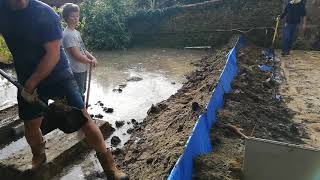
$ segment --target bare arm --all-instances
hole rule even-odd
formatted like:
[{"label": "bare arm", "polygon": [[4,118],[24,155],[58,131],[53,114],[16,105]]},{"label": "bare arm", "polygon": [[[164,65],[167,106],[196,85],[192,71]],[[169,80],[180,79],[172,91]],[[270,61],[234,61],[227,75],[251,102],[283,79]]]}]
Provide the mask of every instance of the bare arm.
[{"label": "bare arm", "polygon": [[27,92],[32,93],[34,90],[42,80],[46,78],[52,71],[56,65],[59,61],[60,57],[60,40],[53,40],[55,41],[46,42],[48,43],[44,44],[44,48],[46,52],[45,54],[38,65],[35,71],[31,76],[26,82],[24,86]]},{"label": "bare arm", "polygon": [[86,53],[87,57],[91,60],[95,59],[95,58],[90,52],[86,51]]},{"label": "bare arm", "polygon": [[93,67],[96,67],[97,63],[97,60],[96,59],[90,52],[86,51],[86,55],[92,62]]},{"label": "bare arm", "polygon": [[91,59],[90,59],[86,56],[81,53],[79,48],[77,47],[71,47],[66,49],[71,56],[77,61],[85,64],[89,64],[91,63]]}]

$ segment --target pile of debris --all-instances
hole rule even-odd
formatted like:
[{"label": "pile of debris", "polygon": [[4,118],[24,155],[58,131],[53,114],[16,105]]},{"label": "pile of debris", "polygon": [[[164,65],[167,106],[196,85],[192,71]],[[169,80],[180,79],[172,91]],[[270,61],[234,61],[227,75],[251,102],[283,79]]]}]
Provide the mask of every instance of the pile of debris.
[{"label": "pile of debris", "polygon": [[125,144],[123,152],[116,157],[122,163],[122,167],[134,179],[163,179],[168,177],[173,167],[182,153],[187,140],[191,133],[198,119],[199,115],[205,111],[206,106],[210,99],[211,94],[217,83],[222,70],[225,64],[228,51],[235,43],[236,39],[232,39],[229,44],[218,50],[212,52],[194,65],[197,66],[197,70],[185,76],[188,80],[178,92],[170,97],[170,98],[155,105],[150,108],[148,115],[144,120],[140,127],[134,131],[129,141]]},{"label": "pile of debris", "polygon": [[[265,59],[261,52],[261,48],[250,45],[239,52],[238,57],[238,61],[239,71],[237,76],[232,85],[233,91],[225,96],[225,103],[223,108],[218,114],[218,122],[212,129],[211,136],[214,152],[208,155],[195,159],[194,179],[239,179],[242,175],[242,165],[244,154],[244,137],[249,136],[290,143],[299,144],[303,144],[302,138],[309,138],[303,126],[295,123],[292,119],[294,112],[287,107],[285,103],[277,93],[279,89],[279,83],[274,77],[275,73],[261,70],[262,64],[265,64]],[[270,67],[276,68],[280,62],[273,61]]]}]

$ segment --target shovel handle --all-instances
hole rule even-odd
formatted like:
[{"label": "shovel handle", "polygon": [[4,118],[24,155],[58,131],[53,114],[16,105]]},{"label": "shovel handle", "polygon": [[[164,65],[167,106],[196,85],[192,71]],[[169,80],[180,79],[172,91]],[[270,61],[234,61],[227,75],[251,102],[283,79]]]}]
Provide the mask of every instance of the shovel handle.
[{"label": "shovel handle", "polygon": [[0,70],[0,74],[6,79],[14,85],[20,90],[24,89],[23,88],[23,86],[21,84],[14,80],[14,79],[1,69]]},{"label": "shovel handle", "polygon": [[[15,80],[5,72],[1,69],[0,68],[0,73],[1,75],[15,86],[17,87],[20,92],[23,88],[23,86]],[[49,107],[48,106],[45,102],[38,98],[36,98],[36,103],[40,105],[45,108]]]},{"label": "shovel handle", "polygon": [[277,34],[280,20],[280,19],[279,15],[276,19],[276,23],[275,30],[272,41],[272,49],[274,45],[274,44]]},{"label": "shovel handle", "polygon": [[91,83],[92,69],[92,64],[90,64],[89,74],[88,85],[87,91],[86,102],[86,110],[88,107],[89,103],[89,99],[90,89]]}]

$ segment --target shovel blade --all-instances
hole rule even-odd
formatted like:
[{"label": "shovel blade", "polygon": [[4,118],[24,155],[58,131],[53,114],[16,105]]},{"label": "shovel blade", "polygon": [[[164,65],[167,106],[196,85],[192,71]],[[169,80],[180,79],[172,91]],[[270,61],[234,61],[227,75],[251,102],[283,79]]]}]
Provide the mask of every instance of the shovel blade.
[{"label": "shovel blade", "polygon": [[88,119],[86,118],[81,110],[70,106],[65,105],[61,103],[54,103],[50,104],[47,111],[44,116],[45,121],[43,121],[42,126],[41,126],[45,132],[49,132],[57,128],[61,130],[65,133],[69,134],[77,131],[86,123]]}]

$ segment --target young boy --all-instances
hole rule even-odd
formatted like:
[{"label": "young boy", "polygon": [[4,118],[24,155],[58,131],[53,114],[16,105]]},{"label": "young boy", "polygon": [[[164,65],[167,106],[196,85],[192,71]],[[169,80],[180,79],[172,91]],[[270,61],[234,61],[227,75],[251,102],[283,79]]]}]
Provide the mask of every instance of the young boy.
[{"label": "young boy", "polygon": [[69,60],[72,71],[73,71],[74,77],[78,85],[80,93],[84,100],[84,94],[86,90],[86,86],[87,76],[88,65],[96,66],[97,62],[95,57],[93,56],[86,50],[80,34],[76,29],[79,22],[80,10],[79,6],[75,4],[71,3],[66,3],[62,8],[62,14],[63,18],[67,24],[67,26],[63,33],[63,38],[62,43],[67,55],[68,60]]}]

